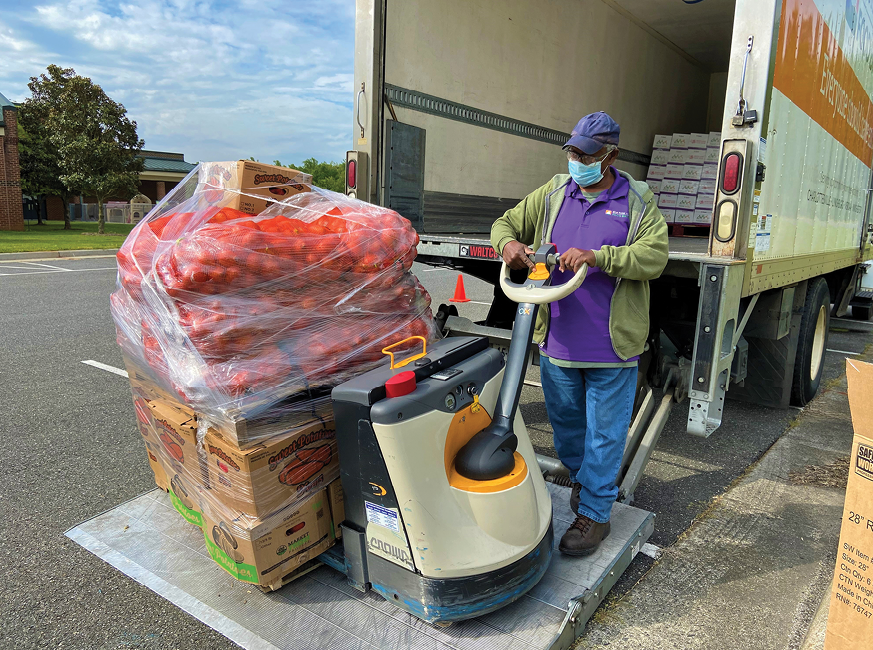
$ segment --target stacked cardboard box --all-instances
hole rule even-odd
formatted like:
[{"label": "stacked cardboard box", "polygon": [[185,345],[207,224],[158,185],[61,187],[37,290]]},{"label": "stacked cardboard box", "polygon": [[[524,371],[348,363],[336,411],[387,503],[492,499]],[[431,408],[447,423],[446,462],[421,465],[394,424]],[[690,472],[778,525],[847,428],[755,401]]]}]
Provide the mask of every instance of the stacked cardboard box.
[{"label": "stacked cardboard box", "polygon": [[318,565],[310,561],[333,544],[339,535],[339,523],[344,519],[335,436],[332,421],[326,420],[269,431],[261,422],[250,422],[250,430],[260,430],[262,435],[240,450],[234,440],[225,438],[218,429],[204,426],[205,420],[185,404],[173,399],[163,387],[133,360],[126,358],[139,430],[143,438],[156,485],[168,493],[175,509],[189,522],[203,529],[207,549],[217,564],[239,579],[274,590]]},{"label": "stacked cardboard box", "polygon": [[710,225],[713,204],[721,134],[714,132],[707,134],[700,133],[663,135],[655,135],[652,158],[647,180],[655,193],[659,207],[667,223],[689,225]]}]

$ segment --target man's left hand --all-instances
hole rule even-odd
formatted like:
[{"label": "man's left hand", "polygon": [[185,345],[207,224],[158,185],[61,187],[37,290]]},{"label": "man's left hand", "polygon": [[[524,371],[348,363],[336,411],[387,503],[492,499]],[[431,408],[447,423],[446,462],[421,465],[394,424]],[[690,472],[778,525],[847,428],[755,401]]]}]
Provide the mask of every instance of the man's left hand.
[{"label": "man's left hand", "polygon": [[570,268],[574,273],[579,271],[583,263],[588,264],[589,267],[596,267],[594,250],[580,250],[576,248],[571,248],[560,254],[559,261],[559,269],[563,272]]}]

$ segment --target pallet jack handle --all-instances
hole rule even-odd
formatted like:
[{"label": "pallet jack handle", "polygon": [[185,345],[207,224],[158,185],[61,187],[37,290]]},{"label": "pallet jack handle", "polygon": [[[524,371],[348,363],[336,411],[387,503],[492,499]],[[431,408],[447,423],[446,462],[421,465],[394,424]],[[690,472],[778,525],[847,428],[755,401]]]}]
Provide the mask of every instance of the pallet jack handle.
[{"label": "pallet jack handle", "polygon": [[519,303],[511,338],[503,380],[491,424],[473,436],[456,456],[455,466],[459,474],[472,480],[492,480],[509,474],[515,466],[514,454],[517,444],[517,437],[512,429],[521,394],[539,305],[552,302],[568,296],[582,284],[587,273],[587,264],[583,265],[570,281],[561,285],[550,286],[552,271],[559,261],[555,244],[543,244],[534,255],[535,267],[522,285],[509,280],[509,269],[504,261],[501,277],[501,288],[509,298]]}]

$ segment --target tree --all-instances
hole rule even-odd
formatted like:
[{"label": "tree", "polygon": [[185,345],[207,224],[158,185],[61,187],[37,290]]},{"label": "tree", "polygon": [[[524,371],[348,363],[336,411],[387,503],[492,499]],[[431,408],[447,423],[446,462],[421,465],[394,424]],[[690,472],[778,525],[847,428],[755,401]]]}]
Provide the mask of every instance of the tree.
[{"label": "tree", "polygon": [[48,115],[49,102],[43,101],[38,102],[29,97],[18,109],[18,151],[21,170],[21,191],[37,199],[37,223],[42,224],[42,207],[47,196],[59,196],[64,202],[64,230],[70,230],[70,216],[67,207],[67,198],[69,191],[61,179],[60,159],[57,148],[51,141],[46,126]]},{"label": "tree", "polygon": [[294,164],[288,165],[283,165],[279,160],[273,162],[278,166],[284,166],[298,170],[311,175],[315,186],[341,193],[345,192],[345,164],[342,162],[320,162],[314,158],[309,158],[299,165]]},{"label": "tree", "polygon": [[108,97],[101,87],[88,78],[77,75],[73,69],[50,65],[46,74],[31,78],[29,85],[32,95],[24,104],[30,104],[57,156],[60,180],[70,193],[94,195],[98,204],[98,233],[103,234],[105,221],[104,200],[114,195],[132,196],[137,191],[138,177],[144,163],[136,156],[145,143],[137,137],[136,122],[128,118],[124,106]]}]

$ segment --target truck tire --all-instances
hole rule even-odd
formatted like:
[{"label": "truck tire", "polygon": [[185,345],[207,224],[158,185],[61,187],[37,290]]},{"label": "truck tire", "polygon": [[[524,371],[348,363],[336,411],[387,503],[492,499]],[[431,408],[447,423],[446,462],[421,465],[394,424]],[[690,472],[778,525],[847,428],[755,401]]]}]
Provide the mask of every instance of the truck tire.
[{"label": "truck tire", "polygon": [[830,294],[826,281],[820,277],[809,281],[801,318],[792,388],[792,404],[796,406],[805,406],[813,399],[818,390],[821,380],[824,358],[828,340],[830,312]]}]

